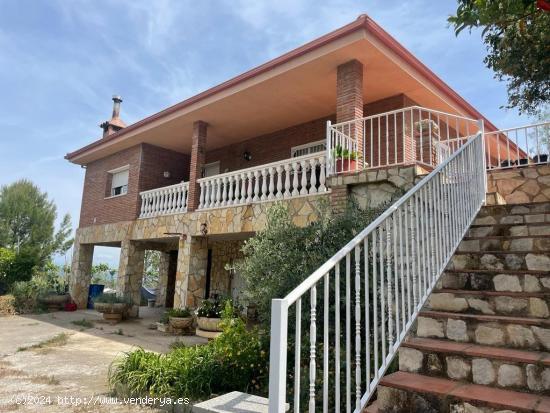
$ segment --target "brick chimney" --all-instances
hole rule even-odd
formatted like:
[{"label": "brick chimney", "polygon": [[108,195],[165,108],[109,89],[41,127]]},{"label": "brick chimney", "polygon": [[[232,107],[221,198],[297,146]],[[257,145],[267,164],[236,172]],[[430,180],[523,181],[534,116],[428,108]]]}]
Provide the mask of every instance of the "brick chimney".
[{"label": "brick chimney", "polygon": [[103,138],[108,137],[108,136],[117,132],[127,126],[120,118],[120,105],[122,101],[121,97],[115,94],[112,99],[113,101],[113,108],[112,117],[110,120],[103,122],[100,126],[103,130]]}]

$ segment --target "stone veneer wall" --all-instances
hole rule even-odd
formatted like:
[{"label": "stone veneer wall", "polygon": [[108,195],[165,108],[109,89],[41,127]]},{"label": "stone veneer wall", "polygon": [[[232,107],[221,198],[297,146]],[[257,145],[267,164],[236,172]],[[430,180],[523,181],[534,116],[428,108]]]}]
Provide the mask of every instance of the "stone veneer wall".
[{"label": "stone veneer wall", "polygon": [[508,204],[512,204],[550,201],[550,165],[546,165],[534,166],[528,166],[502,170],[497,170],[489,171],[487,175],[487,193],[497,193],[504,202]]},{"label": "stone veneer wall", "polygon": [[210,292],[221,294],[230,297],[232,285],[231,286],[230,272],[225,268],[227,264],[243,258],[243,254],[241,250],[243,243],[241,240],[228,240],[226,241],[219,241],[209,242],[208,247],[212,249],[212,257],[211,280]]},{"label": "stone veneer wall", "polygon": [[394,195],[401,191],[405,192],[412,188],[428,171],[416,165],[405,165],[388,168],[384,168],[365,170],[355,174],[342,175],[329,178],[329,184],[333,192],[336,196],[331,196],[332,200],[333,208],[343,209],[342,203],[345,203],[348,195],[357,202],[361,208],[372,207],[376,207],[391,200]]},{"label": "stone veneer wall", "polygon": [[[240,234],[240,237],[251,235],[265,227],[268,209],[278,201],[205,210],[80,228],[76,231],[73,261],[74,272],[71,293],[77,303],[85,303],[87,295],[88,274],[94,244],[121,245],[120,279],[119,292],[137,297],[142,273],[144,249],[151,249],[148,241],[174,239],[175,234],[180,234],[174,302],[175,307],[189,306],[194,308],[205,295],[206,268],[208,248],[213,248],[213,259],[211,291],[222,290],[229,293],[229,274],[224,268],[230,257],[240,258],[240,244],[236,241],[212,241],[200,233],[201,224],[207,224],[208,236]],[[350,194],[362,207],[373,207],[388,201],[397,191],[410,189],[426,171],[413,165],[363,171],[356,174],[329,178],[331,190],[340,194],[330,207],[337,212],[346,200],[346,194]],[[296,198],[282,201],[288,206],[293,222],[300,227],[318,220],[320,208],[329,201],[330,193]]]}]

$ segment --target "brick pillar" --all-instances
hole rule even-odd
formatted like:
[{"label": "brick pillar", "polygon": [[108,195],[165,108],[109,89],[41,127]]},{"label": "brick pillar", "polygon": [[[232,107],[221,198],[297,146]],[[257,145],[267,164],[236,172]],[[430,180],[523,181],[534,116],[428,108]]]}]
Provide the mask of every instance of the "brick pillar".
[{"label": "brick pillar", "polygon": [[139,307],[141,299],[141,290],[144,266],[144,258],[145,248],[134,241],[128,240],[124,240],[121,244],[120,256],[117,283],[117,294],[121,296],[129,298],[132,302],[132,306],[128,314],[132,317],[137,317],[139,314]]},{"label": "brick pillar", "polygon": [[174,308],[191,307],[197,307],[201,299],[203,299],[205,294],[207,263],[208,249],[205,237],[193,237],[189,235],[185,240],[180,240],[178,254],[176,277],[176,284],[174,298]]},{"label": "brick pillar", "polygon": [[205,162],[205,149],[207,133],[207,123],[201,121],[197,121],[193,124],[192,147],[191,151],[190,170],[189,188],[188,199],[188,211],[193,211],[197,209],[199,205],[200,193],[199,185],[196,181],[201,178],[202,169]]},{"label": "brick pillar", "polygon": [[78,236],[77,235],[74,245],[72,258],[71,275],[69,283],[69,293],[79,309],[84,309],[87,307],[89,284],[90,286],[94,246],[93,244],[82,244],[77,241]]},{"label": "brick pillar", "polygon": [[[336,123],[343,122],[363,117],[363,64],[357,60],[352,60],[337,67],[337,91],[336,114]],[[357,140],[357,145],[360,158],[363,159],[363,133],[361,124],[359,123],[350,129],[351,136]]]}]

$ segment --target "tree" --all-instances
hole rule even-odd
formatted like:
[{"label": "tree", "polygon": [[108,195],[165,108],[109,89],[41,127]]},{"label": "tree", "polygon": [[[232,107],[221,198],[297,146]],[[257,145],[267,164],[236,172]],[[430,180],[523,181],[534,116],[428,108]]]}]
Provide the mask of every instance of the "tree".
[{"label": "tree", "polygon": [[144,259],[144,274],[143,285],[148,288],[157,288],[159,280],[160,268],[160,263],[161,251],[147,250],[146,249]]},{"label": "tree", "polygon": [[40,191],[38,187],[28,180],[21,180],[12,184],[4,186],[0,189],[0,246],[15,252],[15,261],[14,266],[17,279],[25,280],[30,278],[34,269],[43,269],[50,260],[52,254],[66,252],[72,244],[72,239],[69,238],[71,232],[70,215],[65,215],[61,221],[59,230],[55,232],[55,222],[57,215],[56,205],[52,201],[48,200],[47,193]]},{"label": "tree", "polygon": [[448,20],[454,28],[457,35],[465,29],[482,28],[482,37],[489,53],[484,60],[487,67],[494,70],[496,79],[507,81],[508,97],[508,108],[516,107],[521,111],[534,115],[540,111],[540,106],[550,101],[550,1],[546,0],[459,0],[456,15],[450,16]]}]

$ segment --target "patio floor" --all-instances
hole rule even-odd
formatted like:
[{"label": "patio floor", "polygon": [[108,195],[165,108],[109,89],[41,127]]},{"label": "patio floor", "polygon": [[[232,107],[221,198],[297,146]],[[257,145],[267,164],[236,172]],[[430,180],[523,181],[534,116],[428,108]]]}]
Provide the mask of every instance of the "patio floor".
[{"label": "patio floor", "polygon": [[[101,412],[152,411],[152,409],[121,405],[115,406],[109,404],[89,406],[61,405],[57,396],[79,397],[81,398],[108,394],[107,374],[109,366],[114,359],[123,353],[139,347],[152,351],[165,352],[169,350],[170,344],[177,340],[189,345],[205,343],[206,340],[193,336],[175,336],[149,329],[150,324],[158,321],[163,309],[153,309],[142,307],[140,311],[141,319],[124,321],[113,326],[103,321],[101,314],[91,310],[84,310],[73,312],[58,312],[35,315],[10,316],[0,317],[0,411],[29,411],[56,412],[60,411]],[[31,404],[26,405],[10,403],[10,399],[15,396],[51,397],[53,403],[39,406]],[[40,348],[29,348],[59,335],[65,333],[66,341],[58,345]],[[93,327],[87,328],[72,323],[84,319],[93,323]]]}]

